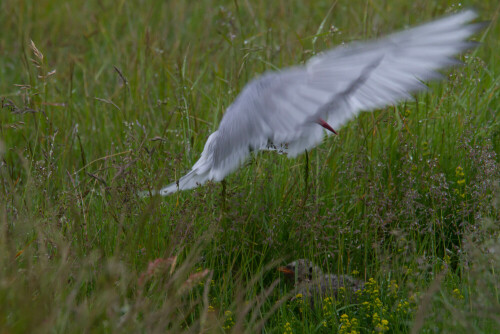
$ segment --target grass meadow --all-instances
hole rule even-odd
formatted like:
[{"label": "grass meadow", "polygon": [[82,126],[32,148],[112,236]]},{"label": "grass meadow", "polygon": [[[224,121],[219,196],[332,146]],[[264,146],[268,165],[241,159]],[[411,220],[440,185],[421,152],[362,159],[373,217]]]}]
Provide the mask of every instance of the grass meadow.
[{"label": "grass meadow", "polygon": [[[418,333],[500,333],[500,197],[499,192],[500,116],[500,5],[494,0],[452,2],[440,0],[394,1],[250,1],[99,1],[7,0],[0,2],[0,200],[0,333],[221,333]],[[259,152],[226,179],[225,197],[219,182],[166,197],[139,198],[138,192],[162,187],[186,173],[198,158],[209,134],[216,130],[224,112],[245,84],[261,72],[302,63],[318,52],[342,43],[381,36],[470,6],[476,7],[481,19],[491,23],[473,38],[483,45],[460,56],[465,65],[446,72],[447,81],[429,84],[431,89],[409,101],[357,117],[305,156],[292,159],[274,152]],[[352,275],[369,283],[354,302],[348,297],[326,298],[313,309],[284,282],[275,268],[297,258],[309,258],[327,272]]]}]

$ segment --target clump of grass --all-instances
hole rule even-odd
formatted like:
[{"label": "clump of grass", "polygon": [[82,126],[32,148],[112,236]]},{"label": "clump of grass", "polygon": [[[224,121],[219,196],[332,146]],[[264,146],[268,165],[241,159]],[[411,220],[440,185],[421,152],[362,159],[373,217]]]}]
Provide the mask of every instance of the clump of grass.
[{"label": "clump of grass", "polygon": [[[2,283],[0,289],[2,328],[17,332],[133,331],[162,332],[166,331],[181,332],[218,332],[222,330],[240,332],[245,328],[251,332],[263,326],[265,321],[274,311],[266,302],[276,283],[266,288],[256,285],[261,276],[257,272],[252,282],[241,283],[238,294],[232,302],[224,303],[217,299],[213,270],[200,267],[202,247],[196,246],[189,251],[181,251],[176,255],[149,261],[144,269],[136,271],[117,257],[107,257],[95,250],[83,258],[59,230],[49,225],[45,218],[35,221],[19,218],[13,226],[2,220],[3,229],[1,238],[2,252],[0,258]],[[247,315],[251,321],[247,324]]]}]

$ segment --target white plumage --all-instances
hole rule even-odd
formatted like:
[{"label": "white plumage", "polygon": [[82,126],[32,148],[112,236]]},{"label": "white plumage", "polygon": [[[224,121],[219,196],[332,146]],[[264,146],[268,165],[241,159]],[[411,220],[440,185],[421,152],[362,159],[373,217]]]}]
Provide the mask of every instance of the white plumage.
[{"label": "white plumage", "polygon": [[376,40],[362,43],[355,43],[335,48],[312,58],[303,66],[288,68],[279,72],[267,72],[248,83],[226,111],[217,130],[209,136],[201,156],[189,173],[159,191],[159,195],[167,195],[176,191],[190,189],[202,184],[209,180],[219,181],[239,167],[252,151],[265,150],[269,144],[288,146],[287,153],[289,157],[294,157],[308,149],[315,147],[321,142],[329,125],[336,130],[360,112],[373,110],[410,98],[412,93],[427,89],[423,81],[442,78],[438,71],[459,62],[452,57],[476,44],[466,40],[481,28],[482,24],[468,24],[478,16],[470,9],[432,22]]}]

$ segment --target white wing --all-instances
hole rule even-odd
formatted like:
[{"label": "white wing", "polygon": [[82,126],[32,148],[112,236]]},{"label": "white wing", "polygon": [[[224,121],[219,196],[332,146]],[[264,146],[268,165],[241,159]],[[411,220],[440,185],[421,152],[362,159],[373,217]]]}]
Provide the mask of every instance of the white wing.
[{"label": "white wing", "polygon": [[[338,92],[348,104],[348,108],[339,107],[339,99],[330,109],[325,105],[313,117],[324,117],[334,129],[339,127],[362,110],[371,110],[383,107],[411,97],[410,93],[427,89],[422,81],[442,78],[441,74],[436,71],[460,63],[452,56],[477,44],[465,40],[482,27],[483,23],[475,24],[466,24],[471,20],[475,19],[477,15],[473,10],[468,10],[423,25],[409,30],[393,34],[373,42],[352,44],[344,48],[337,48],[317,57],[312,58],[307,65],[311,85],[320,89],[327,89],[327,87],[347,87],[358,79],[362,81],[353,92],[346,94]],[[361,78],[366,67],[380,59],[379,63],[375,68],[367,70],[366,78]]]},{"label": "white wing", "polygon": [[323,117],[335,129],[340,127],[362,110],[370,111],[411,97],[410,93],[427,88],[421,81],[440,78],[439,70],[458,63],[452,56],[475,45],[465,40],[481,28],[482,24],[467,24],[477,16],[474,11],[468,10],[378,40],[365,43],[353,43],[345,47],[339,47],[313,58],[304,66],[291,68],[280,72],[269,72],[248,83],[223,116],[218,130],[209,137],[201,157],[188,174],[160,191],[161,196],[180,190],[192,188],[209,180],[219,181],[239,167],[252,151],[266,149],[270,143],[287,145],[290,158],[322,142],[325,131],[317,122]]}]

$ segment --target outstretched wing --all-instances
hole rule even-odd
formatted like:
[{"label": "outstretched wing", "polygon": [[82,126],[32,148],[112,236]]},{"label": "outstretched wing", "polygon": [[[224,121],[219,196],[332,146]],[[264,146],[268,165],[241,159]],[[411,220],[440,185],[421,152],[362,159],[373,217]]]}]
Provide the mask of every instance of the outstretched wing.
[{"label": "outstretched wing", "polygon": [[[436,71],[461,63],[452,56],[477,44],[466,40],[481,28],[484,24],[467,24],[478,15],[470,9],[402,32],[396,33],[372,42],[353,44],[347,47],[335,49],[313,58],[308,62],[307,67],[311,86],[321,89],[326,89],[334,85],[338,87],[347,87],[357,80],[364,80],[354,90],[346,94],[341,92],[315,113],[310,119],[321,117],[326,119],[334,128],[338,128],[362,110],[371,110],[383,107],[411,97],[411,93],[427,89],[423,82],[434,79],[439,79],[443,76]],[[377,61],[380,58],[379,64],[363,77],[364,66]]]},{"label": "outstretched wing", "polygon": [[219,181],[240,166],[252,150],[266,149],[271,141],[276,145],[286,144],[288,155],[292,157],[319,144],[324,136],[324,129],[316,123],[323,118],[336,130],[362,110],[368,111],[388,105],[410,97],[412,93],[426,88],[422,81],[440,78],[439,70],[458,63],[453,56],[475,44],[466,40],[480,28],[482,24],[467,24],[477,17],[474,11],[468,10],[377,40],[364,43],[353,43],[344,47],[339,47],[314,57],[304,66],[290,68],[280,72],[268,72],[249,83],[227,110],[217,131],[210,136],[200,159],[186,176],[179,180],[178,185],[172,184],[161,190],[161,194],[167,194],[178,189],[189,189],[208,180]]}]

